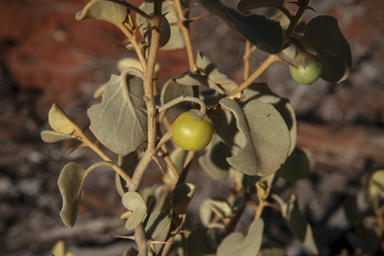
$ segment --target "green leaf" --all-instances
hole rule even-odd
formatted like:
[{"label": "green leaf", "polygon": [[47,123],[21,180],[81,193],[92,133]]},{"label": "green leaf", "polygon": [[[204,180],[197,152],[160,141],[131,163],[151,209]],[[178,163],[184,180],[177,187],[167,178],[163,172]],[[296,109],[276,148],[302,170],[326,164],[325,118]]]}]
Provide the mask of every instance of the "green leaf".
[{"label": "green leaf", "polygon": [[143,81],[139,76],[142,72],[136,69],[132,68],[123,71],[121,76],[113,75],[109,81],[105,86],[102,102],[100,104],[94,105],[88,110],[88,115],[91,121],[90,129],[101,143],[109,149],[119,155],[125,155],[136,150],[138,145],[147,139],[147,115],[143,109],[146,105],[143,99],[144,94]]},{"label": "green leaf", "polygon": [[247,235],[244,238],[244,235],[238,232],[234,232],[230,234],[226,237],[224,239],[219,246],[217,252],[217,256],[231,256],[235,255],[238,256],[242,256],[257,255],[261,247],[264,224],[263,220],[260,218],[253,221],[249,228]]},{"label": "green leaf", "polygon": [[318,16],[310,21],[307,25],[304,35],[298,39],[302,42],[308,51],[316,55],[316,56],[322,64],[323,70],[321,78],[332,83],[338,83],[346,79],[351,71],[352,63],[352,56],[350,46],[339,28],[337,19],[331,16]]},{"label": "green leaf", "polygon": [[290,135],[286,123],[277,110],[270,104],[263,103],[256,100],[250,100],[243,109],[237,102],[227,98],[219,100],[223,110],[230,111],[236,119],[236,125],[240,132],[235,134],[233,133],[233,129],[226,128],[234,125],[233,120],[226,120],[221,114],[221,124],[218,133],[227,144],[238,145],[239,148],[233,157],[227,158],[228,163],[233,167],[243,173],[249,175],[253,175],[266,176],[271,174],[279,169],[280,165],[284,163],[288,155],[290,148]]},{"label": "green leaf", "polygon": [[312,234],[312,230],[304,214],[299,210],[295,195],[292,194],[289,200],[285,203],[282,199],[275,195],[274,197],[280,205],[281,211],[283,217],[286,221],[288,227],[295,237],[301,241],[303,245],[312,250],[313,253],[317,255],[319,254],[317,247]]},{"label": "green leaf", "polygon": [[[175,26],[169,26],[169,24],[174,23],[178,21],[178,17],[174,1],[165,1],[162,6],[162,14],[167,14],[163,17],[160,34],[161,40],[160,46],[162,50],[171,50],[180,49],[185,47],[185,43],[184,38],[181,31],[178,26],[174,25]],[[150,28],[150,24],[145,18],[140,15],[136,15],[136,24],[139,25],[144,24],[139,30],[141,34],[145,37],[145,32]],[[149,16],[153,16],[154,8],[154,3],[142,3],[139,8],[149,15]],[[167,24],[163,23],[166,19]],[[146,40],[150,40],[149,36]]]},{"label": "green leaf", "polygon": [[288,157],[286,161],[281,167],[281,177],[284,179],[289,182],[293,182],[306,178],[309,174],[311,170],[311,164],[308,158],[308,157],[304,151],[298,148],[296,148],[292,154]]},{"label": "green leaf", "polygon": [[119,4],[110,1],[100,0],[91,0],[84,8],[82,11],[78,12],[75,16],[77,20],[90,19],[95,19],[109,22],[119,27],[123,26],[123,23],[128,19],[129,10],[125,7]]},{"label": "green leaf", "polygon": [[283,6],[284,2],[284,0],[241,0],[238,5],[237,9],[241,12],[244,13],[250,10],[263,7],[271,7],[280,8]]},{"label": "green leaf", "polygon": [[372,175],[369,180],[368,187],[368,194],[372,197],[376,197],[379,195],[384,198],[384,170],[376,170]]},{"label": "green leaf", "polygon": [[268,103],[273,105],[283,118],[289,130],[290,134],[290,139],[291,143],[290,145],[289,156],[295,148],[297,139],[297,124],[295,112],[293,107],[288,99],[280,97],[271,90],[266,83],[254,83],[245,90],[244,93],[246,99],[242,101],[244,105],[253,100],[257,100],[264,103]]},{"label": "green leaf", "polygon": [[187,211],[189,204],[192,199],[195,192],[195,187],[193,184],[189,183],[185,183],[178,185],[172,192],[171,198],[171,202],[174,209],[174,212],[179,215],[183,215],[187,213]]},{"label": "green leaf", "polygon": [[44,142],[48,143],[52,143],[64,140],[71,139],[75,138],[76,137],[70,134],[62,134],[55,131],[46,130],[41,132],[41,138]]},{"label": "green leaf", "polygon": [[71,162],[64,166],[61,172],[58,180],[58,184],[63,200],[63,205],[60,214],[62,221],[63,219],[64,224],[72,228],[75,224],[79,208],[82,188],[86,178],[90,172],[85,171],[80,165],[74,162]]},{"label": "green leaf", "polygon": [[200,0],[206,9],[223,19],[230,27],[244,36],[248,40],[257,46],[257,48],[270,53],[277,53],[282,49],[283,43],[283,31],[279,23],[268,19],[264,16],[254,14],[246,16],[233,9],[226,6],[218,0]]},{"label": "green leaf", "polygon": [[202,168],[213,178],[217,180],[223,180],[228,177],[228,172],[231,167],[227,162],[226,158],[232,156],[230,148],[222,141],[218,135],[214,133],[211,141],[208,147],[207,146],[207,151],[205,155],[199,157],[199,162]]},{"label": "green leaf", "polygon": [[163,105],[169,102],[174,99],[179,97],[183,95],[188,96],[193,96],[193,89],[191,86],[187,85],[180,84],[176,82],[172,79],[169,79],[165,84],[161,92],[160,98],[161,102],[162,106]]},{"label": "green leaf", "polygon": [[156,237],[169,225],[172,219],[172,215],[166,215],[165,213],[161,212],[152,212],[145,227],[145,229],[146,237],[154,239]]},{"label": "green leaf", "polygon": [[51,108],[48,114],[48,121],[52,129],[57,132],[65,135],[69,135],[73,133],[75,130],[77,126],[70,119],[66,114],[61,108],[60,106],[54,103]]},{"label": "green leaf", "polygon": [[132,215],[127,220],[125,225],[126,229],[131,230],[135,229],[142,221],[147,213],[147,208],[144,200],[141,196],[141,195],[136,192],[126,192],[122,198],[122,203],[126,209],[132,211]]}]

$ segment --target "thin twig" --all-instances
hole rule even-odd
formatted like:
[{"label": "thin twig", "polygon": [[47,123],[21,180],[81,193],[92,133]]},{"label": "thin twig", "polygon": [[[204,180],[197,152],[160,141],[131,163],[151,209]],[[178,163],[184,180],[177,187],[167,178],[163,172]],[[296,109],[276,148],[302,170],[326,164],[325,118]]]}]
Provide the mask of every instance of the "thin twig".
[{"label": "thin twig", "polygon": [[158,110],[159,113],[168,109],[182,102],[187,102],[185,101],[193,102],[200,105],[200,111],[204,114],[206,114],[207,109],[205,103],[201,99],[194,97],[182,95],[183,96],[177,97],[179,98],[174,99],[160,107]]}]

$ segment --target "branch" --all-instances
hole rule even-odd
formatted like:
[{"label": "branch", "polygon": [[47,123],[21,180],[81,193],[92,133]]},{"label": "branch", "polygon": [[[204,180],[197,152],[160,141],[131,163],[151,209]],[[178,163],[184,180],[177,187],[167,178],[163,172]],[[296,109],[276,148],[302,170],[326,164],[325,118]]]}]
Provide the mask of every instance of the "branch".
[{"label": "branch", "polygon": [[201,99],[189,96],[188,96],[183,95],[169,102],[158,108],[158,111],[159,113],[168,109],[182,102],[186,102],[187,101],[196,103],[200,105],[200,111],[204,114],[206,114],[207,109],[205,104]]}]

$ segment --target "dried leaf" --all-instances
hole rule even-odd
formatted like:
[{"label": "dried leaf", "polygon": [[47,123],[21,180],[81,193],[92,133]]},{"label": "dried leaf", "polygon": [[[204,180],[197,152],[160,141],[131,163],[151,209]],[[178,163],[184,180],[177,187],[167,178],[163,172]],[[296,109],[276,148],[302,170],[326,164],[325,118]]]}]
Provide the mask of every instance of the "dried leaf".
[{"label": "dried leaf", "polygon": [[217,180],[224,180],[228,176],[228,172],[231,167],[225,159],[232,156],[230,148],[223,142],[217,134],[213,134],[211,142],[207,148],[207,151],[205,155],[199,157],[199,162],[203,169],[213,178]]},{"label": "dried leaf", "polygon": [[135,75],[142,74],[139,70],[132,68],[123,71],[120,77],[116,75],[112,75],[111,79],[105,86],[102,102],[100,104],[94,105],[88,110],[88,115],[91,120],[91,124],[90,129],[101,143],[109,149],[119,155],[126,155],[135,150],[139,144],[147,139],[147,115],[143,109],[146,105],[143,99],[144,93],[143,80]]},{"label": "dried leaf", "polygon": [[132,211],[132,214],[128,219],[125,225],[126,229],[131,230],[135,229],[142,221],[144,218],[147,212],[147,208],[144,200],[141,196],[141,195],[136,192],[126,192],[122,198],[122,203],[126,209]]},{"label": "dried leaf", "polygon": [[231,256],[235,255],[238,256],[242,256],[257,255],[261,247],[264,224],[263,220],[260,218],[253,221],[249,228],[247,235],[244,238],[244,235],[238,232],[234,232],[230,234],[226,237],[224,239],[219,246],[217,252],[217,256]]},{"label": "dried leaf", "polygon": [[315,54],[320,61],[323,67],[321,78],[332,83],[338,83],[346,79],[351,71],[352,63],[352,58],[350,46],[340,30],[337,19],[331,16],[318,16],[310,21],[307,25],[304,35],[299,38],[309,52]]},{"label": "dried leaf", "polygon": [[[256,100],[252,100],[245,105],[244,109],[236,102],[227,98],[225,98],[219,101],[223,109],[231,112],[236,119],[236,125],[240,132],[236,135],[232,134],[228,134],[227,128],[230,124],[223,122],[223,117],[221,120],[221,126],[218,133],[227,144],[236,143],[240,148],[233,157],[227,158],[228,163],[233,167],[243,173],[249,175],[267,176],[277,171],[281,164],[284,163],[288,155],[290,147],[290,135],[288,129],[284,120],[275,108],[270,104],[263,103]],[[238,138],[240,133],[242,141]],[[232,141],[237,137],[238,141]]]},{"label": "dried leaf", "polygon": [[319,254],[317,247],[312,234],[312,230],[304,214],[299,210],[296,199],[296,195],[291,195],[291,197],[286,204],[282,199],[275,195],[275,199],[277,200],[280,205],[281,212],[283,217],[286,221],[288,227],[295,237],[299,239],[303,244],[303,245],[312,250],[313,253],[317,255]]},{"label": "dried leaf", "polygon": [[172,192],[171,198],[171,202],[174,209],[174,212],[179,215],[183,215],[187,213],[187,210],[190,202],[195,192],[195,187],[193,184],[189,183],[185,183],[178,185]]},{"label": "dried leaf", "polygon": [[200,0],[206,9],[223,19],[230,27],[244,36],[248,40],[257,46],[257,48],[270,53],[277,53],[282,49],[283,43],[283,30],[278,22],[268,19],[264,16],[253,14],[246,16],[233,9],[226,6],[218,0]]},{"label": "dried leaf", "polygon": [[70,134],[65,134],[59,133],[55,131],[46,130],[41,132],[41,138],[44,142],[48,143],[52,143],[64,140],[71,139],[75,138],[76,137]]},{"label": "dried leaf", "polygon": [[75,130],[77,126],[70,119],[66,114],[61,108],[60,106],[54,103],[51,108],[48,115],[48,121],[52,129],[57,132],[63,134],[67,135],[72,134]]},{"label": "dried leaf", "polygon": [[63,219],[64,224],[70,227],[73,227],[76,221],[77,216],[79,208],[80,202],[81,193],[84,182],[89,173],[84,170],[80,165],[74,162],[71,162],[64,166],[61,172],[58,180],[58,184],[63,200],[63,205],[60,214],[62,221]]}]

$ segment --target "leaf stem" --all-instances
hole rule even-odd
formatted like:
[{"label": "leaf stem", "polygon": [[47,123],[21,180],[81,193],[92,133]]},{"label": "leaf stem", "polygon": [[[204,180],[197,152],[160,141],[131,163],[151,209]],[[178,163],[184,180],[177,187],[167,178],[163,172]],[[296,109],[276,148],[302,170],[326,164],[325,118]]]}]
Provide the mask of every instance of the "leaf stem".
[{"label": "leaf stem", "polygon": [[277,61],[279,61],[282,59],[276,54],[271,54],[252,75],[232,92],[226,97],[231,99],[235,98],[238,92],[241,92],[251,85],[270,65]]},{"label": "leaf stem", "polygon": [[201,99],[194,97],[182,95],[183,96],[177,97],[179,98],[174,99],[169,102],[158,108],[158,111],[159,113],[168,109],[182,102],[186,102],[187,101],[196,103],[200,105],[200,111],[204,114],[206,114],[207,108],[205,104]]}]

